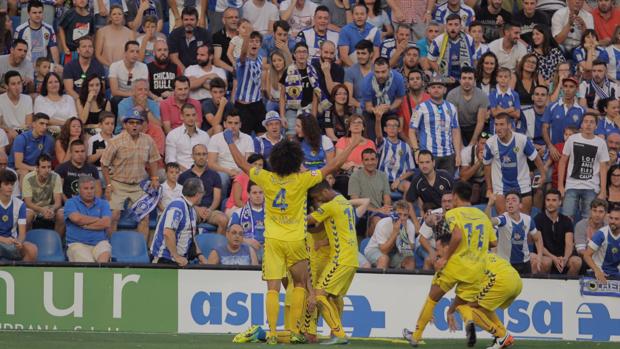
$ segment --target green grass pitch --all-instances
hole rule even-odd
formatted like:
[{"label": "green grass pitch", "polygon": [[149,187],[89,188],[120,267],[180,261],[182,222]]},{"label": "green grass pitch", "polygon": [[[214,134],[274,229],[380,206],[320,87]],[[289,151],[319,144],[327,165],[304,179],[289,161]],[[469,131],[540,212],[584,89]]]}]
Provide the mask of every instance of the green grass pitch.
[{"label": "green grass pitch", "polygon": [[[235,344],[231,343],[233,335],[182,335],[148,334],[96,333],[60,332],[0,332],[0,348],[7,349],[19,348],[38,349],[124,349],[134,348],[155,349],[214,349],[267,348],[266,344],[261,343],[253,344]],[[517,349],[558,348],[576,349],[605,348],[618,348],[618,343],[607,343],[548,341],[533,341],[517,340],[513,348]],[[346,346],[340,346],[348,349],[369,348],[377,349],[410,348],[403,340],[353,340]],[[466,348],[465,339],[461,340],[429,340],[426,345],[420,345],[421,349]],[[486,339],[481,339],[474,348],[486,348],[490,341]],[[273,348],[284,348],[301,347],[298,345],[289,345],[279,344]],[[303,348],[313,348],[326,347],[315,344],[301,346]]]}]

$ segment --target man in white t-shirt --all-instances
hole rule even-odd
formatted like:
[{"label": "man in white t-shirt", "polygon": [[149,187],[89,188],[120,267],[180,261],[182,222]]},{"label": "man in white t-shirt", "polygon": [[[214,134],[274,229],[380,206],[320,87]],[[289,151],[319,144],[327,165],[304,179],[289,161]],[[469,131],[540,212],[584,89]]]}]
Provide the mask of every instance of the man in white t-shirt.
[{"label": "man in white t-shirt", "polygon": [[[228,197],[228,191],[232,180],[242,172],[235,162],[229,149],[228,145],[223,136],[223,131],[212,137],[209,142],[208,149],[208,165],[209,169],[216,171],[220,177],[222,186],[222,197]],[[241,119],[237,110],[233,109],[230,113],[224,120],[224,129],[231,129],[233,132],[235,143],[241,153],[245,154],[246,158],[254,152],[254,145],[252,137],[240,131],[241,125]]]},{"label": "man in white t-shirt", "polygon": [[415,249],[415,227],[409,216],[409,207],[406,201],[402,200],[394,203],[394,212],[388,217],[382,218],[376,225],[372,236],[364,252],[365,256],[371,264],[380,269],[395,268],[401,268],[409,270],[415,269],[415,261],[413,253]]},{"label": "man in white t-shirt", "polygon": [[7,87],[7,92],[0,95],[0,127],[8,136],[11,142],[17,135],[16,129],[20,128],[25,129],[27,124],[31,122],[33,111],[33,105],[32,98],[26,94],[22,94],[23,85],[23,81],[19,73],[15,71],[9,71],[4,76],[4,81]]},{"label": "man in white t-shirt", "polygon": [[316,8],[318,5],[309,0],[284,0],[280,5],[280,19],[286,21],[291,25],[291,33],[292,37],[296,37],[299,32],[309,27],[313,26],[313,18]]},{"label": "man in white t-shirt", "polygon": [[243,5],[242,10],[243,17],[249,20],[252,24],[255,31],[259,31],[262,35],[271,34],[272,32],[273,23],[279,19],[279,14],[278,9],[271,1],[263,0],[249,0]]},{"label": "man in white t-shirt", "polygon": [[137,41],[131,40],[126,43],[124,49],[124,58],[111,64],[109,68],[109,81],[113,104],[117,104],[124,98],[133,96],[132,85],[136,80],[141,79],[148,80],[149,77],[147,65],[142,62],[139,62],[139,45]]},{"label": "man in white t-shirt", "polygon": [[504,36],[490,43],[489,46],[490,51],[494,53],[497,57],[499,66],[507,68],[514,72],[520,59],[527,54],[527,46],[520,40],[521,30],[520,26],[507,22],[506,22],[503,27]]},{"label": "man in white t-shirt", "polygon": [[571,53],[572,50],[580,44],[583,33],[586,29],[594,29],[594,21],[592,15],[583,8],[584,0],[567,0],[567,6],[560,9],[555,12],[552,18],[552,23],[551,28],[552,34],[557,43],[567,52]]},{"label": "man in white t-shirt", "polygon": [[197,48],[197,64],[189,66],[185,70],[184,75],[190,79],[190,98],[198,100],[202,103],[205,100],[212,97],[210,91],[210,82],[213,78],[218,77],[225,81],[227,81],[225,69],[213,66],[213,48],[206,45]]},{"label": "man in white t-shirt", "polygon": [[165,157],[166,163],[173,162],[178,163],[182,172],[189,170],[194,163],[192,156],[193,147],[198,144],[208,145],[210,139],[208,133],[197,127],[197,109],[191,104],[186,103],[181,108],[181,115],[183,124],[177,127],[167,134],[166,139]]},{"label": "man in white t-shirt", "polygon": [[581,207],[581,218],[587,218],[590,214],[590,204],[597,195],[601,199],[606,199],[607,193],[607,172],[609,156],[605,140],[594,135],[594,131],[597,125],[597,116],[586,112],[581,124],[581,132],[570,136],[565,143],[562,156],[559,163],[558,188],[564,199],[562,207],[562,214],[571,217],[576,217],[577,211]]}]

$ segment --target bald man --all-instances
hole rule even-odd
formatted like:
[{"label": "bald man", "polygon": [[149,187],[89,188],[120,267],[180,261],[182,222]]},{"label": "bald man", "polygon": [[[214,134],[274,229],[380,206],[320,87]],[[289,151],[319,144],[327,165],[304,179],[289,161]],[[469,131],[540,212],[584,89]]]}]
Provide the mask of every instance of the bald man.
[{"label": "bald man", "polygon": [[608,135],[607,140],[607,145],[609,153],[610,160],[609,165],[611,166],[619,163],[618,159],[620,150],[620,134],[616,133],[612,133]]}]

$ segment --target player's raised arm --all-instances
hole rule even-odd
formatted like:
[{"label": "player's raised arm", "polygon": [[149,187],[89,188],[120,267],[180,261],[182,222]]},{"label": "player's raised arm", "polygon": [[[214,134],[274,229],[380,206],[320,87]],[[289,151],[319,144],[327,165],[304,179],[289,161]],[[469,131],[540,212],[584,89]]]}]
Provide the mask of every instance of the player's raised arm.
[{"label": "player's raised arm", "polygon": [[342,165],[344,164],[351,153],[356,147],[364,142],[364,139],[359,135],[351,135],[350,142],[343,152],[336,156],[333,161],[329,162],[322,168],[320,170],[324,178],[329,174],[334,172],[341,168]]},{"label": "player's raised arm", "polygon": [[234,142],[232,130],[226,129],[223,133],[224,138],[229,147],[233,159],[238,167],[244,172],[249,175],[249,171],[250,171],[252,167],[247,161],[245,157],[239,150]]}]

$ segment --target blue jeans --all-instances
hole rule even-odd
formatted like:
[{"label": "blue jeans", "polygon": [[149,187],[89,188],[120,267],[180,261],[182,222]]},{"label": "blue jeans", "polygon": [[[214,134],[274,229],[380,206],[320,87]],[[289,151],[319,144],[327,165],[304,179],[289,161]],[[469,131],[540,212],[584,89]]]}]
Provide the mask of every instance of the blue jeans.
[{"label": "blue jeans", "polygon": [[590,213],[590,203],[596,198],[597,194],[593,190],[585,189],[566,189],[561,213],[565,215],[574,219],[575,223],[577,220],[577,212],[579,212],[581,219],[589,217]]}]

